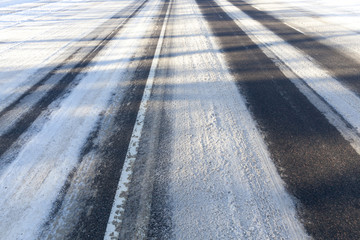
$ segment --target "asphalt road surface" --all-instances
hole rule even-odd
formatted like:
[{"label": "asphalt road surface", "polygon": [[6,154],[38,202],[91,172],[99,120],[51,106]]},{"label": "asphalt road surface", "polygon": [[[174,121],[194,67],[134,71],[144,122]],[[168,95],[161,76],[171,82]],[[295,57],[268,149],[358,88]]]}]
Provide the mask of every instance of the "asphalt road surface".
[{"label": "asphalt road surface", "polygon": [[268,3],[258,0],[43,0],[5,0],[0,6],[0,239],[296,239],[360,239],[360,27],[353,23],[360,19],[360,4],[350,0],[344,2],[316,0],[316,5],[298,0]]}]

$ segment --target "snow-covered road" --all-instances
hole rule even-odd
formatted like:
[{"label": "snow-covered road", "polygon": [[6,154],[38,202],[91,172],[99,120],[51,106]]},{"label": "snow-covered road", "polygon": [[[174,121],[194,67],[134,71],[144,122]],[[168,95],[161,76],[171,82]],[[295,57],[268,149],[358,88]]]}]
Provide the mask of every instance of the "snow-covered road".
[{"label": "snow-covered road", "polygon": [[281,239],[360,239],[360,24],[360,4],[353,0],[329,1],[280,0],[269,2],[258,0],[34,0],[3,0],[0,7],[0,239]]}]

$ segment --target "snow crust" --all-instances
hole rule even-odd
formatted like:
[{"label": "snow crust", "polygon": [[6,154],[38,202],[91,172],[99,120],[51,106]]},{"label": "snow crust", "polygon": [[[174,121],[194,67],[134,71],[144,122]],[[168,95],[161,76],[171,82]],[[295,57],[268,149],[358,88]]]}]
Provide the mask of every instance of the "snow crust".
[{"label": "snow crust", "polygon": [[169,194],[173,208],[172,216],[174,239],[306,239],[307,236],[296,217],[294,205],[284,188],[283,182],[278,175],[259,132],[245,105],[244,99],[240,96],[234,81],[229,73],[216,43],[195,1],[188,0],[174,3],[174,18],[168,29],[174,37],[167,51],[171,56],[162,60],[162,68],[171,69],[168,77],[162,81],[173,88],[171,110],[168,115],[174,123],[172,164],[169,172],[170,184]]}]

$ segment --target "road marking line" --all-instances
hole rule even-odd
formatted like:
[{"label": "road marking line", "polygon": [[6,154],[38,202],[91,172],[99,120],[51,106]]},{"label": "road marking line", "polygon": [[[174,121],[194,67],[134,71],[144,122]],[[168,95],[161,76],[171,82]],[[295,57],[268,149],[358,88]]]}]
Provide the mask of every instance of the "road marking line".
[{"label": "road marking line", "polygon": [[283,22],[284,24],[293,29],[303,34],[304,35],[306,35],[304,32],[297,28],[285,22]]},{"label": "road marking line", "polygon": [[151,92],[155,76],[155,72],[157,67],[165,33],[166,28],[169,16],[171,7],[171,2],[170,2],[166,13],[161,32],[159,38],[149,74],[146,84],[141,102],[134,127],[126,156],[122,170],[121,176],[118,185],[110,215],[105,233],[104,240],[110,240],[119,238],[119,233],[116,228],[121,224],[121,214],[123,213],[127,195],[128,187],[133,170],[133,165],[136,159],[138,152],[139,143],[141,136],[144,123],[145,115],[147,109],[147,105],[151,95]]}]

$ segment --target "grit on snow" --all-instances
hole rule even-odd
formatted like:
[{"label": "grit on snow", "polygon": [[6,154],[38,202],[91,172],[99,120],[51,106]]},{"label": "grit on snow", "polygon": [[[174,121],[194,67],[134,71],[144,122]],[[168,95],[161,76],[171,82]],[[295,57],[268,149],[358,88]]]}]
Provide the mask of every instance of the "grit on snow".
[{"label": "grit on snow", "polygon": [[[253,237],[260,239],[303,239],[308,237],[297,216],[294,203],[288,194],[268,152],[266,145],[234,82],[218,45],[195,0],[175,0],[163,33],[165,39],[168,33],[176,37],[165,40],[161,58],[154,66],[152,80],[173,86],[173,100],[166,105],[174,127],[171,138],[174,146],[169,174],[169,192],[173,205],[174,238],[179,239],[245,239]],[[41,233],[56,200],[70,173],[78,167],[81,150],[103,114],[108,110],[109,102],[116,90],[127,84],[129,77],[126,73],[132,58],[146,43],[145,35],[151,30],[163,2],[159,0],[151,0],[133,17],[105,48],[99,53],[78,77],[68,93],[50,105],[10,149],[0,157],[0,239],[36,239]],[[0,4],[0,112],[7,108],[51,70],[67,59],[76,49],[81,50],[46,83],[36,95],[26,99],[19,108],[0,117],[0,134],[7,133],[27,111],[37,104],[52,85],[82,58],[96,43],[87,38],[97,29],[119,11],[137,3],[137,0],[37,0],[2,0]],[[273,59],[310,101],[314,103],[360,154],[360,139],[358,135],[348,131],[333,109],[355,128],[360,129],[360,99],[302,52],[288,44],[278,36],[225,0],[215,0],[222,7],[265,53]],[[247,0],[257,8],[268,12],[299,31],[321,37],[323,42],[332,46],[356,60],[360,59],[360,2],[353,0],[312,0],[279,0],[273,1]],[[156,75],[156,68],[169,69],[170,78],[165,79]],[[140,115],[146,118],[146,101]],[[328,105],[322,104],[323,99]]]}]

